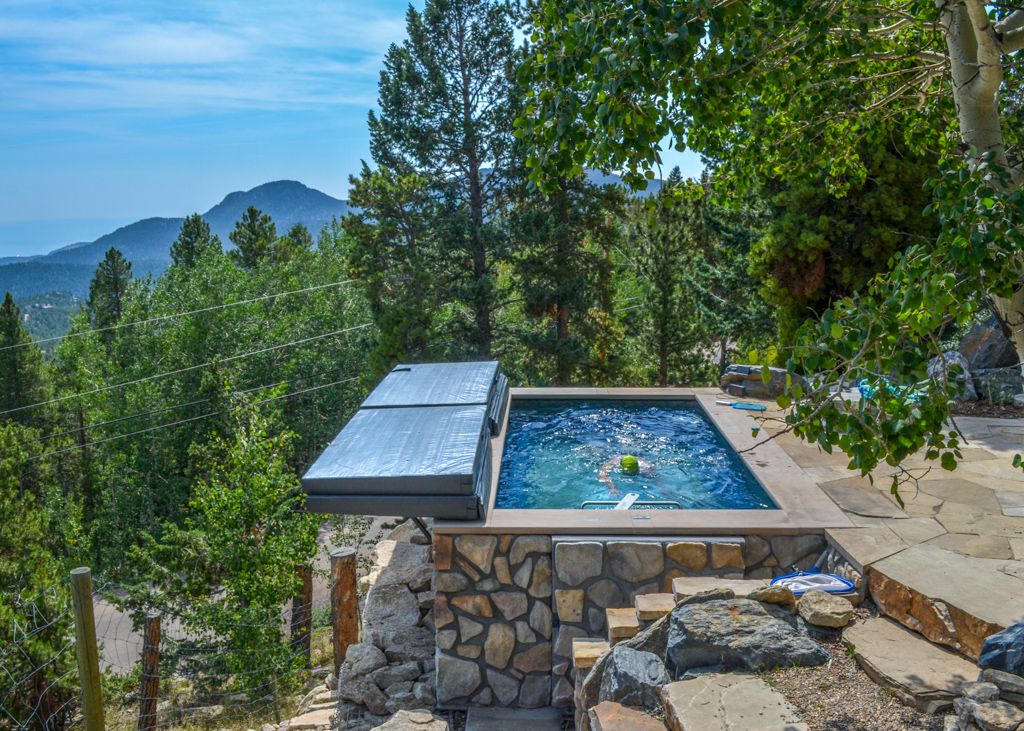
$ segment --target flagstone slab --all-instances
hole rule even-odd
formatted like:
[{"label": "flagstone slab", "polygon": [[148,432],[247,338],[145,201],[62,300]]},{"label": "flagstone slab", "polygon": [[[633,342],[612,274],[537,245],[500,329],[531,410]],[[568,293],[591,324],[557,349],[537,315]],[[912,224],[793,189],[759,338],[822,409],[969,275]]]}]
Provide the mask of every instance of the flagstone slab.
[{"label": "flagstone slab", "polygon": [[830,529],[825,531],[830,542],[835,545],[857,570],[863,574],[865,567],[907,548],[907,544],[887,527],[866,528]]},{"label": "flagstone slab", "polygon": [[947,533],[943,535],[928,541],[928,545],[933,545],[968,556],[993,559],[1012,559],[1013,555],[1007,538],[1001,536]]},{"label": "flagstone slab", "polygon": [[977,679],[979,671],[974,664],[952,652],[936,646],[915,633],[888,619],[875,617],[849,626],[843,633],[844,642],[850,646],[858,663],[873,680],[897,693],[904,701],[927,713],[935,713],[952,705],[962,685]]},{"label": "flagstone slab", "polygon": [[879,494],[879,492],[869,480],[859,477],[851,477],[844,479],[821,483],[820,487],[840,508],[847,512],[867,517],[890,518],[906,517],[904,513],[890,500]]},{"label": "flagstone slab", "polygon": [[913,545],[931,540],[946,533],[945,529],[935,518],[919,517],[900,520],[887,521],[886,526],[902,540],[909,545]]},{"label": "flagstone slab", "polygon": [[996,492],[996,497],[1004,516],[1013,517],[1024,517],[1024,491],[1012,491],[1002,490]]},{"label": "flagstone slab", "polygon": [[966,556],[926,543],[913,546],[872,564],[867,573],[871,595],[882,612],[935,642],[952,648],[971,658],[976,658],[986,637],[1024,619],[1024,582],[1001,571],[1007,561]]},{"label": "flagstone slab", "polygon": [[665,711],[666,724],[671,731],[804,731],[809,727],[801,721],[796,711],[783,696],[757,677],[737,674],[705,674],[692,679],[671,683],[661,688],[662,704]]},{"label": "flagstone slab", "polygon": [[998,511],[999,505],[993,490],[972,480],[958,478],[926,479],[919,480],[918,486],[920,490],[946,502],[951,502],[971,506],[976,509]]}]

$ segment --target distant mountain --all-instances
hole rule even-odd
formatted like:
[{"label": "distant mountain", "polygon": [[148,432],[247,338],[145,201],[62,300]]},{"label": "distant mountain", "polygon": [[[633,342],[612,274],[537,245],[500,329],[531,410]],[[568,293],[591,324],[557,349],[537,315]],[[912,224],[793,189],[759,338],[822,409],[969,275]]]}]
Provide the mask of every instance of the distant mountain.
[{"label": "distant mountain", "polygon": [[[169,249],[180,229],[184,218],[147,218],[120,228],[93,241],[70,244],[42,256],[26,257],[7,257],[0,260],[0,294],[9,290],[18,299],[47,292],[67,292],[80,297],[87,295],[88,286],[96,266],[109,248],[116,247],[131,261],[135,275],[158,274],[170,263]],[[226,247],[231,247],[228,236],[248,206],[253,205],[272,217],[281,236],[296,223],[303,223],[314,236],[336,217],[344,216],[349,210],[347,203],[295,181],[275,181],[258,186],[250,190],[231,193],[203,215],[214,233],[218,234]]]},{"label": "distant mountain", "polygon": [[[78,297],[85,297],[96,266],[110,247],[117,247],[132,263],[136,276],[159,275],[170,263],[169,247],[177,236],[184,218],[146,218],[117,229],[93,241],[70,244],[41,256],[0,258],[0,296],[7,290],[20,300],[51,292],[62,292]],[[279,234],[283,235],[296,223],[303,223],[315,237],[324,226],[349,213],[348,203],[294,181],[274,181],[244,191],[232,192],[202,215],[227,248],[231,247],[228,236],[248,206],[253,205],[273,218]],[[590,170],[587,175],[592,183],[603,185],[622,185],[619,175]],[[637,196],[649,196],[660,190],[660,181],[654,180]]]}]

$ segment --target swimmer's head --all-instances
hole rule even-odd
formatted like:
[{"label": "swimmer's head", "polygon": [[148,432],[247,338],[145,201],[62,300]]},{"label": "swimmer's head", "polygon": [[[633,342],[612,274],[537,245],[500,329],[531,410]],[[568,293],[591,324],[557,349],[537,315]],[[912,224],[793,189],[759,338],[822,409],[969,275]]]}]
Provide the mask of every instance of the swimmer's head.
[{"label": "swimmer's head", "polygon": [[620,461],[620,466],[623,472],[630,474],[637,474],[639,471],[639,461],[634,455],[624,455]]}]

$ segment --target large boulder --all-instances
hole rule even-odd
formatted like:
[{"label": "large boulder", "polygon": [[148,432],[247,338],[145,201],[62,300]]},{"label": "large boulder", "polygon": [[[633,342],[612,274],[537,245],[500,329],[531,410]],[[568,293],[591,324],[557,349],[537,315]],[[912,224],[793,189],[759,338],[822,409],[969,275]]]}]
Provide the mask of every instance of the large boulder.
[{"label": "large boulder", "polygon": [[986,638],[982,647],[978,662],[979,667],[986,669],[993,669],[1017,675],[1024,675],[1024,621],[1010,626],[1004,630]]},{"label": "large boulder", "polygon": [[853,616],[853,606],[847,599],[819,590],[812,590],[807,592],[799,599],[797,606],[800,616],[807,622],[812,625],[831,628],[841,628],[849,624]]},{"label": "large boulder", "polygon": [[927,374],[930,380],[941,382],[947,382],[955,386],[954,391],[955,398],[959,401],[976,401],[978,397],[971,376],[970,369],[967,359],[957,351],[948,351],[931,359],[927,366]]},{"label": "large boulder", "polygon": [[659,687],[670,682],[664,663],[656,654],[637,650],[622,645],[618,645],[612,649],[601,679],[599,701],[611,701],[630,706],[654,709],[660,706]]},{"label": "large boulder", "polygon": [[[770,377],[767,384],[763,381],[762,375],[763,367],[759,365],[731,364],[727,368],[720,379],[720,388],[731,396],[770,399],[774,399],[783,394],[786,388],[787,372],[784,368],[769,367]],[[804,377],[794,374],[789,374],[794,382],[800,382],[802,386],[807,386]]]},{"label": "large boulder", "polygon": [[733,599],[680,605],[669,616],[665,661],[680,674],[694,668],[713,668],[717,670],[743,670],[758,672],[785,666],[813,666],[825,663],[829,658],[827,651],[789,623],[776,617],[760,602],[744,599]]},{"label": "large boulder", "polygon": [[1014,346],[1004,334],[993,314],[984,322],[975,324],[961,340],[958,350],[964,357],[971,372],[988,369],[999,369],[1014,365],[1018,359]]},{"label": "large boulder", "polygon": [[982,369],[971,371],[977,392],[980,398],[999,404],[1013,404],[1015,396],[1024,390],[1024,381],[1019,367],[1013,366],[997,369]]}]

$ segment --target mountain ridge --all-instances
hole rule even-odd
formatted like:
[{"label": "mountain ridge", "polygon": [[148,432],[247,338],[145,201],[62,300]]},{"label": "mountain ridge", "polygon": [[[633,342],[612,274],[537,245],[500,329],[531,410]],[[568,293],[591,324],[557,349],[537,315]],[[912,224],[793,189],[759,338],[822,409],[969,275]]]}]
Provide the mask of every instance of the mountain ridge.
[{"label": "mountain ridge", "polygon": [[[177,236],[185,217],[146,217],[118,228],[93,240],[68,244],[41,255],[0,258],[0,294],[8,290],[18,299],[54,292],[64,292],[77,297],[85,297],[96,266],[110,247],[117,247],[132,264],[136,276],[159,275],[170,263],[170,247]],[[267,182],[245,191],[232,191],[201,215],[226,248],[230,248],[229,234],[248,206],[252,205],[271,216],[280,236],[297,223],[305,225],[315,238],[322,228],[350,211],[348,203],[297,181],[287,179]],[[589,169],[587,173],[592,183],[600,185],[622,185],[619,175]],[[646,189],[634,194],[643,197],[655,194],[660,187],[660,180],[649,181]]]},{"label": "mountain ridge", "polygon": [[[85,297],[94,270],[109,248],[116,247],[132,262],[134,273],[139,276],[158,275],[170,262],[170,247],[177,236],[185,217],[148,217],[118,228],[92,241],[70,243],[42,255],[22,257],[6,257],[0,261],[0,292],[9,291],[17,298],[59,291]],[[233,191],[201,215],[228,248],[230,244],[228,236],[248,206],[253,205],[272,217],[280,235],[299,222],[305,225],[315,237],[322,228],[349,211],[348,203],[292,179],[267,182],[245,191]]]}]

